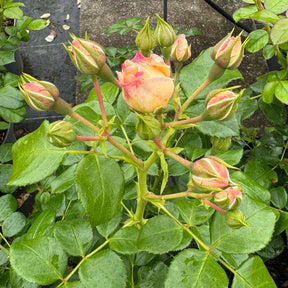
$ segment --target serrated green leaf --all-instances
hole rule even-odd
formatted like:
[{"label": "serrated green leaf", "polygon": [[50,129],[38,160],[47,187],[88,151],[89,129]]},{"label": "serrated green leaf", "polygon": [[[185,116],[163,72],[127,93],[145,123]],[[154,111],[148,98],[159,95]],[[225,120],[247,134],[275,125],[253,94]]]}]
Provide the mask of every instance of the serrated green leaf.
[{"label": "serrated green leaf", "polygon": [[[108,82],[105,82],[104,84],[100,86],[101,93],[103,100],[103,101],[108,103],[113,104],[119,92],[119,88],[113,84]],[[92,89],[89,94],[88,97],[87,102],[95,100],[97,100],[97,95],[95,89]]]},{"label": "serrated green leaf", "polygon": [[76,256],[80,256],[84,257],[86,253],[90,247],[93,239],[93,232],[91,227],[88,221],[75,219],[74,221],[68,221],[66,220],[57,222],[53,230],[55,236],[63,248],[69,255]]},{"label": "serrated green leaf", "polygon": [[181,228],[174,220],[169,217],[165,215],[159,215],[161,216],[156,216],[148,220],[142,229],[138,239],[138,247],[142,250],[152,253],[159,254],[174,250],[181,241],[183,236],[183,232]]},{"label": "serrated green leaf", "polygon": [[278,177],[276,172],[262,160],[249,160],[246,164],[244,170],[245,173],[253,179],[264,188],[269,189],[271,188],[272,183],[276,183],[278,181]]},{"label": "serrated green leaf", "polygon": [[269,205],[271,196],[269,191],[260,185],[253,179],[246,174],[240,171],[238,171],[231,173],[230,176],[233,182],[239,184],[240,184],[244,194],[248,195],[250,198],[263,203],[267,205]]},{"label": "serrated green leaf", "polygon": [[56,216],[56,212],[55,211],[51,209],[47,209],[47,210],[42,211],[33,222],[26,234],[26,239],[31,239],[44,236],[51,228],[53,225],[55,221]]},{"label": "serrated green leaf", "polygon": [[43,19],[37,19],[31,22],[30,23],[27,28],[31,30],[40,30],[45,28],[46,26],[47,28],[47,21]]},{"label": "serrated green leaf", "polygon": [[110,220],[97,226],[97,229],[100,234],[105,238],[108,238],[116,229],[121,221],[122,217],[122,213],[118,213]]},{"label": "serrated green leaf", "polygon": [[[286,80],[282,81],[278,81],[276,86],[275,89],[275,95],[282,103],[287,104],[288,104],[288,81]],[[288,22],[287,23],[288,25]],[[287,40],[288,42],[288,39]]]},{"label": "serrated green leaf", "polygon": [[2,227],[3,235],[7,237],[11,237],[16,235],[20,233],[25,227],[27,223],[27,220],[25,216],[20,212],[15,212],[11,214],[6,218],[5,219],[2,225]]},{"label": "serrated green leaf", "polygon": [[76,164],[75,164],[66,169],[64,172],[59,175],[50,183],[51,187],[51,192],[56,194],[59,193],[65,192],[67,190],[74,184],[74,172],[76,168]]},{"label": "serrated green leaf", "polygon": [[239,229],[232,229],[226,224],[225,215],[219,213],[215,213],[212,218],[210,229],[211,245],[215,248],[227,253],[252,253],[261,249],[267,245],[270,241],[274,230],[274,226],[276,221],[276,217],[271,208],[259,202],[254,201],[244,194],[240,207],[243,212],[249,227],[244,226]]},{"label": "serrated green leaf", "polygon": [[245,45],[246,50],[252,53],[254,53],[258,51],[264,47],[267,44],[269,40],[269,36],[266,30],[255,30],[249,34],[249,40],[246,46]]},{"label": "serrated green leaf", "polygon": [[10,7],[6,9],[5,9],[3,13],[4,13],[4,14],[7,18],[18,19],[22,18],[23,14],[23,12],[20,8],[16,7]]},{"label": "serrated green leaf", "polygon": [[83,264],[79,267],[79,278],[86,288],[95,288],[95,284],[100,287],[119,288],[126,288],[126,277],[127,279],[126,270],[124,264],[121,259],[117,254],[110,250],[106,249],[106,250],[100,252],[85,260]]},{"label": "serrated green leaf", "polygon": [[286,206],[287,200],[287,193],[284,187],[283,186],[279,186],[279,187],[272,188],[270,192],[271,192],[271,201],[273,205],[277,208],[282,209]]},{"label": "serrated green leaf", "polygon": [[270,36],[272,41],[274,45],[277,45],[282,44],[288,41],[288,19],[285,18],[280,20],[275,24],[271,30],[271,32]]},{"label": "serrated green leaf", "polygon": [[232,288],[252,288],[250,287],[264,288],[268,287],[270,288],[274,288],[278,287],[275,284],[268,271],[260,257],[256,256],[249,259],[237,270],[237,273],[233,279]]},{"label": "serrated green leaf", "polygon": [[14,192],[17,188],[17,186],[9,186],[7,185],[11,172],[12,168],[12,164],[3,164],[5,165],[0,165],[0,192],[4,193],[8,193],[10,194]]},{"label": "serrated green leaf", "polygon": [[238,149],[236,150],[229,150],[224,152],[218,153],[215,156],[220,158],[230,165],[234,166],[235,165],[239,163],[242,158],[243,154],[243,149]]},{"label": "serrated green leaf", "polygon": [[277,14],[279,14],[287,10],[288,8],[288,0],[265,0],[265,8]]},{"label": "serrated green leaf", "polygon": [[271,11],[267,10],[264,9],[264,10],[259,11],[250,15],[250,18],[260,21],[265,22],[275,23],[276,22],[280,19],[278,15],[277,15]]},{"label": "serrated green leaf", "polygon": [[14,212],[16,211],[17,207],[17,202],[14,196],[13,196],[9,194],[0,197],[0,222],[2,222],[9,216]]},{"label": "serrated green leaf", "polygon": [[160,261],[148,266],[144,266],[140,267],[137,273],[137,280],[136,284],[138,288],[164,288],[164,284],[167,272],[168,272],[168,268],[164,263]]},{"label": "serrated green leaf", "polygon": [[12,152],[13,156],[13,166],[9,181],[9,185],[23,186],[37,182],[52,174],[58,167],[62,160],[65,154],[65,149],[56,147],[48,142],[46,133],[47,133],[49,122],[45,120],[40,127],[35,131],[19,139],[13,146]]},{"label": "serrated green leaf", "polygon": [[139,250],[137,242],[140,232],[139,228],[133,227],[127,227],[121,229],[115,233],[111,239],[110,244],[109,242],[111,249],[112,249],[119,253],[124,254],[135,254],[140,251]]},{"label": "serrated green leaf", "polygon": [[189,226],[193,226],[200,225],[207,221],[211,216],[214,212],[215,211],[211,208],[206,208],[205,206],[201,205],[200,201],[196,199],[180,199],[175,202],[183,219]]},{"label": "serrated green leaf", "polygon": [[274,94],[275,93],[275,89],[277,85],[277,81],[271,81],[273,82],[268,82],[264,87],[262,94],[262,98],[263,102],[267,103],[268,104],[272,103]]},{"label": "serrated green leaf", "polygon": [[220,288],[224,288],[228,287],[228,278],[225,272],[219,264],[215,261],[210,253],[202,251],[191,249],[187,249],[177,255],[172,262],[169,268],[167,278],[165,282],[165,288],[173,288],[177,287],[186,288],[207,287]]},{"label": "serrated green leaf", "polygon": [[76,169],[75,176],[76,189],[79,197],[86,211],[92,226],[96,226],[109,220],[122,210],[121,202],[123,193],[124,180],[122,172],[117,162],[112,159],[94,155],[88,155],[81,160]]},{"label": "serrated green leaf", "polygon": [[259,106],[269,121],[270,121],[274,124],[280,125],[284,125],[286,121],[287,116],[286,111],[285,105],[281,102],[276,99],[274,99],[274,101],[270,104],[269,105],[260,100],[259,102]]},{"label": "serrated green leaf", "polygon": [[236,22],[244,18],[248,18],[254,13],[258,11],[256,5],[248,5],[241,8],[234,12],[233,17]]},{"label": "serrated green leaf", "polygon": [[12,244],[10,250],[10,259],[12,267],[17,273],[19,275],[27,281],[41,285],[49,285],[62,278],[67,265],[67,256],[56,239],[49,237],[39,237],[39,238],[22,241]]},{"label": "serrated green leaf", "polygon": [[227,121],[219,122],[221,121],[205,121],[197,123],[197,125],[196,129],[197,129],[201,132],[206,135],[219,137],[222,138],[230,137],[239,135],[239,126],[235,117],[233,117],[233,118]]}]

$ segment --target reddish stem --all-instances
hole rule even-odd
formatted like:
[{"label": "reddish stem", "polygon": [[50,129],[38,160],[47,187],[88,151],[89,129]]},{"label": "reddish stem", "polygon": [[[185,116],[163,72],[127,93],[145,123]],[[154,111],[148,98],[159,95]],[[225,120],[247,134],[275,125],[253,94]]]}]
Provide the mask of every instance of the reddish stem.
[{"label": "reddish stem", "polygon": [[166,155],[175,160],[181,164],[189,169],[191,168],[192,162],[185,159],[179,156],[168,149],[164,147],[163,146],[159,138],[156,138],[155,140],[154,138],[154,142],[161,151]]},{"label": "reddish stem", "polygon": [[163,128],[165,128],[179,126],[190,124],[196,123],[202,121],[202,116],[200,115],[198,116],[184,120],[169,122],[171,123],[165,123],[163,124]]},{"label": "reddish stem", "polygon": [[105,138],[97,136],[77,136],[77,141],[99,141],[103,139],[105,139]]},{"label": "reddish stem", "polygon": [[221,214],[225,214],[226,211],[222,209],[208,200],[203,198],[200,198],[202,199],[198,199],[204,202],[212,208],[221,213]]},{"label": "reddish stem", "polygon": [[103,121],[104,125],[105,127],[107,123],[107,118],[105,109],[103,99],[100,88],[97,78],[98,77],[93,75],[92,78],[93,83],[96,93],[100,108]]}]

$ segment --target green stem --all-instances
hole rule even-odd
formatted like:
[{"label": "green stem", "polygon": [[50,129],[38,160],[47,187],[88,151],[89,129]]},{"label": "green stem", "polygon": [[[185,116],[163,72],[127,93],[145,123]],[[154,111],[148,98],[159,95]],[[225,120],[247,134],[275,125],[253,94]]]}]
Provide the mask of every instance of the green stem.
[{"label": "green stem", "polygon": [[68,276],[64,278],[61,284],[56,287],[60,287],[64,284],[68,282],[68,281],[75,273],[79,268],[88,258],[92,256],[98,252],[107,245],[110,241],[110,239],[107,239],[103,244],[96,248],[96,249],[86,256],[84,256],[81,260],[75,267]]},{"label": "green stem", "polygon": [[138,158],[133,154],[126,148],[121,144],[114,139],[108,132],[106,132],[103,134],[106,138],[107,136],[107,141],[124,153],[138,168],[143,169],[144,165],[143,161]]},{"label": "green stem", "polygon": [[145,198],[146,193],[148,192],[147,183],[147,171],[138,169],[137,173],[138,177],[137,192],[137,206],[136,211],[134,215],[134,220],[142,226],[145,224],[144,214],[147,202],[147,201]]},{"label": "green stem", "polygon": [[98,81],[96,75],[91,75],[92,80],[93,82],[94,88],[96,92],[97,97],[100,108],[101,113],[103,121],[104,126],[107,126],[107,118],[105,109],[102,95]]},{"label": "green stem", "polygon": [[161,209],[170,217],[184,230],[192,236],[198,244],[208,252],[220,262],[221,264],[235,275],[236,275],[240,278],[245,282],[246,282],[240,274],[231,267],[223,260],[217,255],[212,251],[212,247],[207,246],[204,242],[193,233],[189,228],[184,225],[173,215],[160,203],[157,203],[157,207]]},{"label": "green stem", "polygon": [[94,131],[98,133],[99,133],[100,129],[89,121],[77,113],[72,110],[71,110],[69,114],[68,115],[73,118],[79,121],[84,124],[88,127],[92,129]]},{"label": "green stem", "polygon": [[198,116],[184,120],[179,121],[175,121],[167,123],[164,123],[162,127],[164,128],[173,127],[185,126],[186,125],[195,123],[203,121],[202,120],[202,116],[200,115]]},{"label": "green stem", "polygon": [[9,255],[9,251],[3,246],[0,244],[0,249],[8,255]]},{"label": "green stem", "polygon": [[10,244],[9,243],[2,233],[0,231],[0,236],[8,246],[10,249]]},{"label": "green stem", "polygon": [[100,141],[105,139],[104,137],[98,136],[77,136],[77,141]]},{"label": "green stem", "polygon": [[71,150],[66,150],[66,153],[69,154],[95,154],[95,152],[93,151],[85,151]]},{"label": "green stem", "polygon": [[184,191],[186,192],[172,193],[174,194],[160,195],[156,195],[152,193],[148,192],[145,197],[146,197],[147,200],[168,200],[180,198],[187,197],[189,197],[201,200],[201,199],[205,198],[209,198],[213,197],[209,194],[203,194],[195,193],[188,191]]},{"label": "green stem", "polygon": [[[189,98],[185,101],[180,110],[179,115],[180,116],[195,98],[198,94],[204,90],[211,82],[211,81],[208,77],[192,94]],[[177,120],[179,119],[174,119]]]},{"label": "green stem", "polygon": [[154,142],[161,151],[166,155],[175,160],[181,164],[189,169],[191,168],[192,164],[192,162],[185,159],[179,156],[168,149],[162,146],[162,144],[159,138],[156,138],[155,140],[154,138]]}]

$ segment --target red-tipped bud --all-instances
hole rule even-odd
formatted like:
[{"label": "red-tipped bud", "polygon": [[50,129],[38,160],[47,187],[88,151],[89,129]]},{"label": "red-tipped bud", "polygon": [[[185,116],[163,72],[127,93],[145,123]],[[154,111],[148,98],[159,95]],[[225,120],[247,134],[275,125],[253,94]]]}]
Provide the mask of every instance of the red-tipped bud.
[{"label": "red-tipped bud", "polygon": [[95,42],[88,39],[84,39],[78,38],[75,35],[71,34],[73,41],[69,44],[72,46],[68,48],[64,45],[72,60],[75,66],[81,73],[89,75],[97,75],[106,62],[106,58],[104,50],[99,44]]},{"label": "red-tipped bud", "polygon": [[215,203],[216,204],[221,207],[221,208],[230,210],[238,208],[241,203],[242,199],[242,192],[240,188],[241,187],[235,186],[231,187],[229,187],[222,191],[221,191],[214,195],[214,199]]},{"label": "red-tipped bud", "polygon": [[230,210],[226,212],[225,217],[226,223],[233,229],[238,229],[244,226],[249,227],[249,225],[246,221],[245,217],[242,211],[237,209],[235,210]]},{"label": "red-tipped bud", "polygon": [[153,34],[149,26],[149,17],[148,17],[144,26],[138,34],[136,38],[136,45],[140,51],[143,56],[148,57],[149,57],[155,45],[155,39]]},{"label": "red-tipped bud", "polygon": [[236,37],[231,36],[232,32],[231,32],[224,38],[214,46],[211,52],[211,57],[215,62],[217,64],[222,68],[232,70],[237,68],[240,64],[243,58],[244,54],[244,49],[246,44],[245,41],[242,45],[241,38],[241,34],[240,34]]},{"label": "red-tipped bud", "polygon": [[184,34],[180,34],[172,46],[171,55],[171,59],[176,62],[184,62],[190,58],[191,56],[191,45],[188,46],[188,43]]},{"label": "red-tipped bud", "polygon": [[206,120],[216,120],[225,121],[231,119],[234,115],[237,110],[238,106],[238,103],[242,94],[243,93],[241,93],[237,95],[231,91],[228,91],[224,89],[218,89],[211,91],[207,96],[205,102],[206,106],[204,111],[202,115],[202,119],[205,121]]},{"label": "red-tipped bud", "polygon": [[19,83],[19,88],[27,104],[34,110],[42,112],[51,109],[54,105],[59,96],[59,92],[56,86],[51,83],[44,81],[40,81],[27,74],[24,74],[24,77],[21,77],[22,83]]},{"label": "red-tipped bud", "polygon": [[193,183],[197,189],[203,192],[220,191],[229,185],[229,173],[227,168],[222,160],[216,157],[208,156],[194,162],[191,170]]},{"label": "red-tipped bud", "polygon": [[49,125],[48,133],[48,139],[50,143],[58,147],[66,147],[70,145],[76,139],[76,135],[73,126],[70,122],[60,120],[55,122],[54,122]]}]

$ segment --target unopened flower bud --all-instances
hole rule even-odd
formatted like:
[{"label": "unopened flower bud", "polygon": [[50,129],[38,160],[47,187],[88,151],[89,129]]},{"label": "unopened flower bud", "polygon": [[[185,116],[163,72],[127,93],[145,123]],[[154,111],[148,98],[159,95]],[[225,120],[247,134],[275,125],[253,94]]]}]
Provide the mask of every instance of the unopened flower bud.
[{"label": "unopened flower bud", "polygon": [[69,122],[63,120],[59,120],[59,121],[54,122],[49,125],[49,128],[47,133],[49,142],[54,145],[58,147],[66,147],[70,145],[76,139],[76,135],[72,124]]},{"label": "unopened flower bud", "polygon": [[237,68],[240,64],[243,58],[244,54],[244,50],[246,43],[245,41],[242,45],[241,38],[241,34],[240,34],[236,37],[231,36],[233,32],[231,32],[224,38],[214,46],[211,52],[211,57],[215,62],[216,64],[225,69],[227,69],[232,70]]},{"label": "unopened flower bud", "polygon": [[225,219],[227,224],[233,229],[238,229],[244,226],[249,227],[249,224],[246,222],[245,217],[242,211],[237,209],[233,210],[230,210],[225,213]]},{"label": "unopened flower bud", "polygon": [[216,157],[212,156],[209,156],[202,158],[193,163],[191,171],[192,175],[192,179],[193,183],[197,189],[203,192],[220,191],[229,185],[229,173],[227,168],[222,160]]},{"label": "unopened flower bud", "polygon": [[157,25],[155,31],[155,35],[157,43],[157,44],[160,48],[164,47],[168,47],[172,46],[176,39],[176,35],[174,30],[172,26],[170,25],[159,16],[159,14],[156,14],[157,18]]},{"label": "unopened flower bud", "polygon": [[222,138],[220,137],[212,136],[210,139],[212,146],[211,154],[216,154],[218,153],[227,151],[231,145],[231,137]]},{"label": "unopened flower bud", "polygon": [[176,62],[184,62],[190,58],[191,56],[191,45],[188,46],[187,40],[186,39],[185,34],[181,34],[179,35],[178,35],[176,40],[172,46],[171,55],[171,59]]},{"label": "unopened flower bud", "polygon": [[68,48],[64,45],[69,55],[75,66],[81,73],[89,75],[97,75],[106,62],[106,58],[104,50],[99,44],[95,42],[88,39],[84,39],[78,38],[75,35],[71,34],[73,40],[70,44],[72,47]]},{"label": "unopened flower bud", "polygon": [[214,195],[214,199],[215,203],[216,204],[221,207],[221,208],[230,210],[238,208],[241,203],[242,197],[242,192],[240,188],[241,187],[235,186],[231,186],[233,187],[229,187],[224,190],[219,192]]},{"label": "unopened flower bud", "polygon": [[54,105],[59,96],[59,92],[56,86],[51,83],[44,81],[40,81],[25,73],[24,76],[25,77],[21,76],[22,83],[19,83],[19,88],[27,104],[33,109],[40,112],[50,110]]},{"label": "unopened flower bud", "polygon": [[225,121],[230,119],[234,116],[236,111],[238,107],[238,103],[241,97],[242,93],[241,93],[237,95],[231,91],[228,91],[224,89],[218,89],[211,91],[207,96],[205,102],[205,109],[202,115],[202,118],[204,121],[209,120],[216,120]]},{"label": "unopened flower bud", "polygon": [[159,15],[160,14],[156,14],[157,18],[157,25],[155,31],[154,30],[157,45],[159,46],[163,55],[164,59],[169,59],[170,57],[171,52],[171,48],[176,39],[176,34],[172,26],[170,25],[162,19]]},{"label": "unopened flower bud", "polygon": [[136,129],[137,133],[141,139],[146,140],[152,140],[159,136],[160,132],[161,132],[160,125],[159,121],[156,119],[151,115],[141,115],[137,114],[137,120]]},{"label": "unopened flower bud", "polygon": [[149,26],[149,17],[148,17],[144,26],[138,34],[136,38],[136,45],[140,51],[143,56],[148,57],[149,57],[155,45],[155,39],[153,34]]}]

